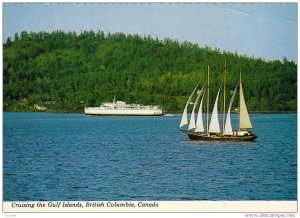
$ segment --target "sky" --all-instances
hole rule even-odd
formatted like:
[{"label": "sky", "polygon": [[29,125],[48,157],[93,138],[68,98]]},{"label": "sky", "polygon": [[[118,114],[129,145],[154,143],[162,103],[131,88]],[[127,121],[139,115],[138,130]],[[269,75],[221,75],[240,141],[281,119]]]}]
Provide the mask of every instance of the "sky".
[{"label": "sky", "polygon": [[3,3],[3,41],[9,36],[13,37],[16,32],[27,31],[51,31],[55,30],[74,31],[78,33],[82,30],[101,30],[107,33],[122,32],[129,34],[151,35],[160,39],[168,38],[177,40],[180,42],[189,41],[202,47],[207,46],[225,51],[237,52],[239,54],[269,60],[282,60],[284,56],[289,60],[297,61],[297,25],[297,3],[26,3]]}]

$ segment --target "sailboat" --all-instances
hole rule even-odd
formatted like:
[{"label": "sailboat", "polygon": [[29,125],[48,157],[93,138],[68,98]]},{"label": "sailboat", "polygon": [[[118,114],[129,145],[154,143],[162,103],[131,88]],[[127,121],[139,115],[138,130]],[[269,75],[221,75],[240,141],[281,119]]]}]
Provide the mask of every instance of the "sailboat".
[{"label": "sailboat", "polygon": [[[184,109],[179,127],[179,130],[186,132],[189,138],[193,140],[200,140],[205,141],[209,140],[220,141],[252,141],[256,139],[257,135],[253,133],[250,129],[252,129],[252,124],[249,116],[244,97],[243,90],[241,72],[240,73],[240,79],[233,92],[231,98],[227,111],[227,115],[225,115],[226,104],[226,63],[225,61],[223,85],[224,86],[223,105],[223,119],[222,132],[220,127],[218,111],[218,104],[220,92],[222,85],[222,83],[219,87],[209,124],[209,66],[208,65],[207,80],[207,87],[202,86],[201,90],[197,91],[199,84],[197,84],[189,97]],[[239,89],[239,121],[238,128],[235,130],[232,129],[231,120],[231,110],[234,99],[238,89]],[[188,123],[188,117],[187,115],[188,107],[195,94],[197,94],[196,100],[195,100],[190,120]],[[206,129],[204,128],[203,119],[203,100],[205,96],[206,91]],[[197,121],[195,121],[195,111],[198,104],[200,97],[201,99],[198,111],[197,117]],[[188,130],[183,130],[182,127],[188,124]]]}]

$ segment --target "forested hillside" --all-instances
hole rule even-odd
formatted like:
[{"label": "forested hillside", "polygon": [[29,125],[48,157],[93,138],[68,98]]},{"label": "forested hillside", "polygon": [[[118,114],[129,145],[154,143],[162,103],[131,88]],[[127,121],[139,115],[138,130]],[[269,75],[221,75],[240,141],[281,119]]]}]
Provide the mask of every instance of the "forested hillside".
[{"label": "forested hillside", "polygon": [[210,65],[211,73],[211,105],[213,103],[218,87],[222,79],[225,58],[227,63],[227,88],[233,90],[238,80],[238,76],[241,68],[243,73],[244,91],[245,97],[249,111],[295,111],[297,106],[297,66],[293,61],[289,61],[285,58],[281,61],[267,61],[228,52],[222,52],[218,49],[214,49],[187,42],[180,43],[176,40],[168,39],[161,40],[152,38],[150,36],[126,35],[122,33],[106,34],[101,31],[85,31],[80,34],[57,31],[50,33],[46,32],[30,33],[25,31],[12,37],[8,38],[3,46],[3,101],[5,111],[25,111],[32,110],[35,104],[47,107],[49,111],[83,111],[83,106],[99,106],[102,101],[112,101],[114,95],[119,100],[123,100],[129,103],[156,104],[162,105],[166,111],[179,111],[183,109],[186,100],[197,81],[206,82],[207,65]]}]

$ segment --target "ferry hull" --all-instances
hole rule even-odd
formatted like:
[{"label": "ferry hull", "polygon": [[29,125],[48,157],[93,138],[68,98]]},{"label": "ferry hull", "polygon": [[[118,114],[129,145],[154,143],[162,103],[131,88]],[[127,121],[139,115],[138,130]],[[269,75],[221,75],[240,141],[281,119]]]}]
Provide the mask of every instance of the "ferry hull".
[{"label": "ferry hull", "polygon": [[95,107],[89,107],[91,108],[85,108],[83,112],[87,115],[110,116],[162,116],[163,114],[163,110],[159,109],[102,109]]},{"label": "ferry hull", "polygon": [[213,135],[207,136],[209,135],[188,131],[187,134],[189,138],[193,140],[206,141],[253,141],[258,137],[254,134],[252,135],[238,136],[229,136],[217,135]]}]

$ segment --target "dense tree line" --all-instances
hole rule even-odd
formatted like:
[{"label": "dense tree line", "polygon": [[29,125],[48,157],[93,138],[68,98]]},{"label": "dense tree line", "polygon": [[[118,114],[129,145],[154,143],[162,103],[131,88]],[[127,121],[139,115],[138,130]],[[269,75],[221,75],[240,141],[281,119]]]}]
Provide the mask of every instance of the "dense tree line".
[{"label": "dense tree line", "polygon": [[244,92],[249,111],[296,111],[297,87],[297,65],[293,62],[286,59],[270,61],[229,52],[222,52],[216,48],[204,47],[188,42],[180,42],[168,38],[161,40],[149,36],[127,35],[120,33],[110,33],[86,31],[80,33],[57,31],[51,33],[45,32],[23,32],[15,34],[13,38],[8,37],[3,46],[3,98],[5,111],[21,111],[32,110],[35,104],[45,106],[51,111],[82,111],[84,106],[99,106],[102,101],[111,101],[115,95],[118,100],[123,100],[129,103],[156,104],[162,105],[166,111],[179,111],[183,109],[186,99],[198,80],[203,84],[206,82],[207,64],[211,67],[211,105],[219,85],[222,81],[225,59],[227,64],[227,87],[229,91],[235,88],[240,70],[243,74]]}]

